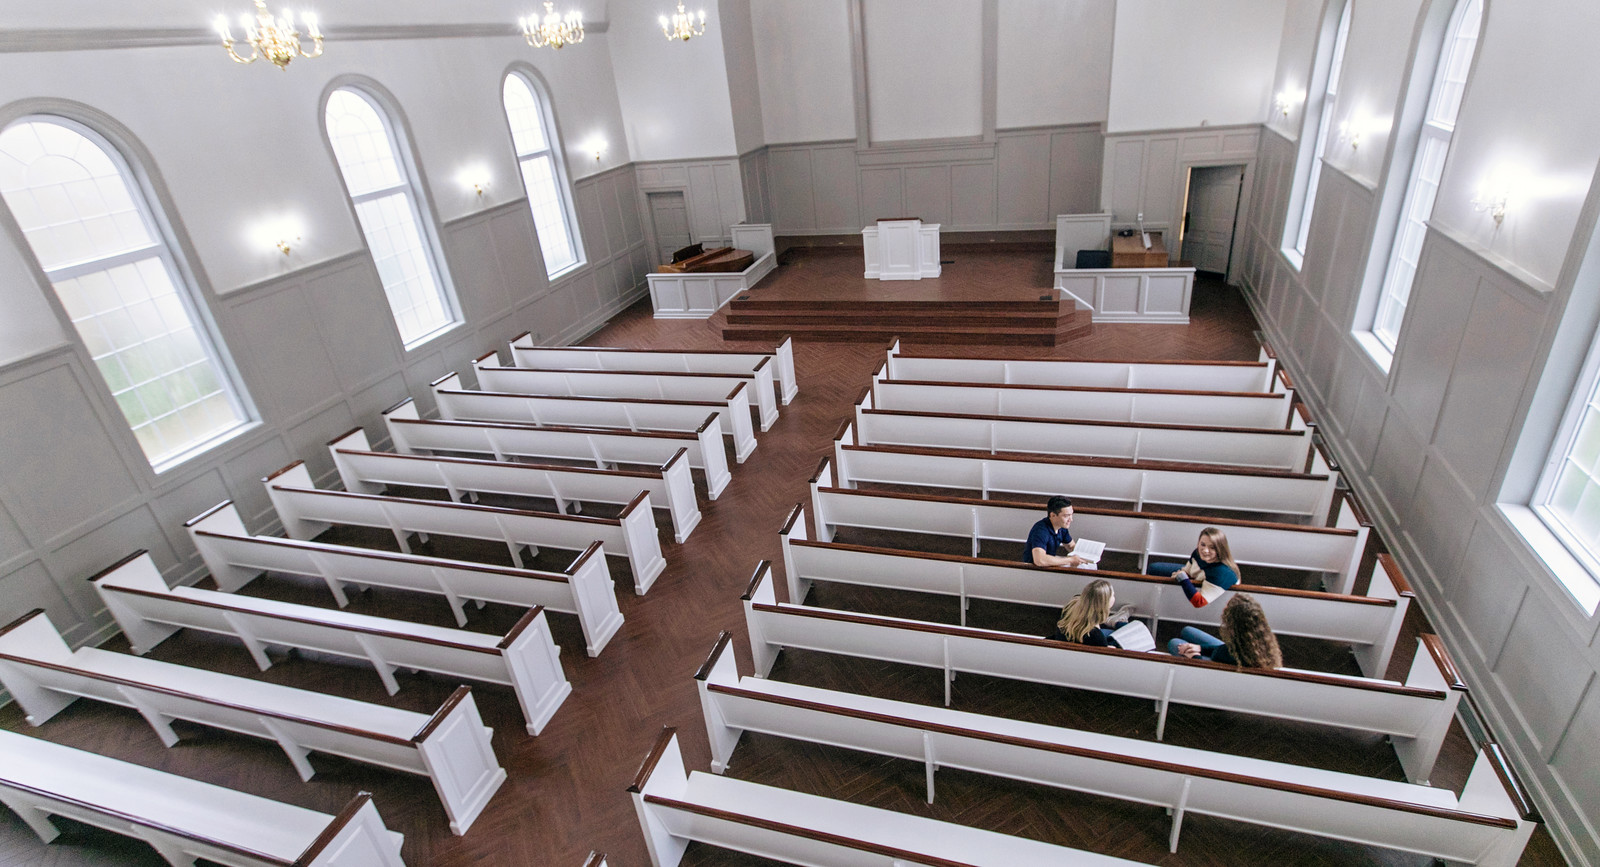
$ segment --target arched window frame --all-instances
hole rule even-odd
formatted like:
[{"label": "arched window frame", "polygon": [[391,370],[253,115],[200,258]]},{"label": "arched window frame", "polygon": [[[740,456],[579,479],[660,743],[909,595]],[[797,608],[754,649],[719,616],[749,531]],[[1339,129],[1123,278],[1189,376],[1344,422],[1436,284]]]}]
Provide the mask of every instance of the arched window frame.
[{"label": "arched window frame", "polygon": [[[153,474],[162,475],[238,437],[259,423],[258,415],[206,303],[200,273],[192,266],[193,251],[169,214],[173,205],[157,178],[151,158],[129,131],[111,118],[86,106],[59,100],[24,100],[0,111],[0,133],[20,124],[37,122],[59,126],[85,138],[111,161],[151,242],[147,246],[47,268],[6,201],[0,198],[4,228],[14,235],[19,250],[26,250],[48,304],[90,367],[103,400],[123,418],[135,452],[143,454]],[[119,352],[95,354],[79,323],[90,317],[75,318],[56,283],[90,276],[155,258],[173,290],[172,296],[193,333],[203,358],[169,368],[162,377],[152,377],[134,385]],[[202,359],[218,387],[209,394],[222,397],[232,418],[218,427],[189,438],[164,451],[152,453],[139,432],[199,400],[137,423],[130,415],[124,394],[149,413],[142,397],[133,393],[138,387],[199,365]],[[108,377],[101,360],[109,358],[118,365],[127,387],[117,388]],[[122,303],[116,310],[127,310],[137,305]],[[148,344],[156,335],[143,337],[139,344]]]},{"label": "arched window frame", "polygon": [[[1486,14],[1484,0],[1436,0],[1424,15],[1410,78],[1379,207],[1373,244],[1354,321],[1353,335],[1383,371],[1391,368],[1434,201],[1448,156],[1459,109],[1469,83]],[[1456,88],[1445,101],[1440,100],[1450,87]]]},{"label": "arched window frame", "polygon": [[1294,180],[1285,221],[1282,253],[1296,270],[1302,268],[1320,177],[1320,171],[1330,135],[1354,0],[1333,0],[1326,6],[1308,93],[1312,95],[1304,111],[1297,155]]},{"label": "arched window frame", "polygon": [[[375,83],[363,78],[345,76],[334,80],[323,93],[318,117],[348,205],[375,266],[379,265],[377,254],[372,247],[372,239],[362,219],[360,204],[402,194],[416,229],[423,259],[432,278],[441,313],[434,326],[407,338],[389,283],[382,287],[405,351],[415,350],[460,324],[462,320],[461,309],[443,252],[437,217],[405,124],[404,115],[390,95]],[[339,92],[348,92],[363,100],[373,109],[384,128],[402,182],[391,187],[353,194],[334,143],[328,120],[329,105]],[[379,266],[379,277],[383,280],[383,269]]]},{"label": "arched window frame", "polygon": [[[588,264],[575,208],[573,190],[565,156],[566,152],[548,89],[537,72],[518,64],[509,68],[501,80],[501,106],[518,171],[541,244],[541,258],[545,260],[548,280],[553,281]],[[541,158],[548,158],[553,174],[553,184],[560,222],[572,251],[572,261],[566,264],[552,263],[545,249],[546,236],[545,231],[551,224],[547,218],[541,219],[535,203],[537,193],[529,185],[528,166]],[[504,94],[506,85],[513,76],[527,87],[538,110],[542,125],[544,147],[523,153],[517,144]]]}]

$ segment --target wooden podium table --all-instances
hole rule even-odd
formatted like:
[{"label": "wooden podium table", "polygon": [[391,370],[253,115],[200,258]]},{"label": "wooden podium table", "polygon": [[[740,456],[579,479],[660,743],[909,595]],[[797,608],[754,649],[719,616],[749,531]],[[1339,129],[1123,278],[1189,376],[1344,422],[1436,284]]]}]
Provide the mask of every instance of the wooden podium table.
[{"label": "wooden podium table", "polygon": [[1150,232],[1151,245],[1149,249],[1145,248],[1140,234],[1136,233],[1130,236],[1114,235],[1112,239],[1112,268],[1164,268],[1169,266],[1169,258],[1160,232]]}]

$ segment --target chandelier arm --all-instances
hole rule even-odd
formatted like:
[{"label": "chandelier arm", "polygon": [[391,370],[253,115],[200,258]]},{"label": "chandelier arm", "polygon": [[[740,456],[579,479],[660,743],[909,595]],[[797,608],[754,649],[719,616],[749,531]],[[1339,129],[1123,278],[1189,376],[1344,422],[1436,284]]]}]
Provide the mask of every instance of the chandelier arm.
[{"label": "chandelier arm", "polygon": [[251,44],[251,50],[248,57],[242,56],[235,50],[233,40],[224,42],[225,49],[232,60],[237,63],[244,64],[252,63],[260,59],[261,55],[254,44]]}]

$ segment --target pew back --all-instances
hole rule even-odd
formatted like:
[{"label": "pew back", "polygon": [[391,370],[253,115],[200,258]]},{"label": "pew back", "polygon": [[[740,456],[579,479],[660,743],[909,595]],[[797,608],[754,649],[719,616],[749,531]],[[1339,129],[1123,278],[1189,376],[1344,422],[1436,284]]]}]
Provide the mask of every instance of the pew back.
[{"label": "pew back", "polygon": [[728,418],[730,424],[749,423],[753,411],[762,431],[768,430],[777,418],[776,401],[772,387],[760,388],[754,373],[732,374],[656,372],[633,370],[579,370],[497,366],[492,352],[473,362],[479,385],[483,390],[529,394],[724,402],[733,414],[743,413],[740,419]]},{"label": "pew back", "polygon": [[570,368],[666,372],[754,374],[759,385],[775,390],[783,405],[788,405],[799,392],[795,376],[792,338],[785,336],[771,352],[750,352],[735,350],[674,350],[579,346],[552,347],[535,345],[530,334],[526,332],[510,341],[513,365],[534,368]]},{"label": "pew back", "polygon": [[703,471],[709,499],[716,499],[731,479],[722,442],[721,425],[715,413],[704,416],[699,427],[691,432],[649,431],[611,431],[575,428],[542,428],[526,424],[421,420],[414,402],[409,397],[382,413],[395,450],[405,454],[440,452],[489,455],[500,461],[523,458],[567,460],[592,464],[603,470],[623,463],[662,467],[682,449],[687,449],[690,466]]},{"label": "pew back", "polygon": [[957,357],[909,354],[900,349],[898,339],[890,346],[887,356],[888,376],[895,379],[1031,385],[1059,385],[1112,388],[1257,392],[1273,391],[1276,361],[1264,353],[1258,361],[1142,361],[1068,360],[1013,357]]}]

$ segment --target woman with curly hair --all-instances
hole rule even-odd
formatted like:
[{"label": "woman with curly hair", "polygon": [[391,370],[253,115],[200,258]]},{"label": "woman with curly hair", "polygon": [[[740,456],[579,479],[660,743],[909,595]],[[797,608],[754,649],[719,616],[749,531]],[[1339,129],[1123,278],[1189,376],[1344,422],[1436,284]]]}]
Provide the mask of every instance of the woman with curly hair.
[{"label": "woman with curly hair", "polygon": [[[1052,639],[1102,647],[1121,647],[1110,634],[1128,622],[1129,608],[1124,607],[1113,614],[1112,610],[1115,600],[1113,587],[1107,580],[1097,579],[1086,585],[1081,593],[1072,598],[1062,610],[1056,632],[1048,637]],[[1114,618],[1119,622],[1111,623]]]},{"label": "woman with curly hair", "polygon": [[1172,655],[1190,658],[1201,658],[1242,668],[1276,669],[1282,667],[1281,650],[1258,602],[1248,594],[1236,593],[1228,602],[1221,614],[1220,640],[1194,627],[1185,627],[1178,637],[1169,641],[1168,650]]}]

